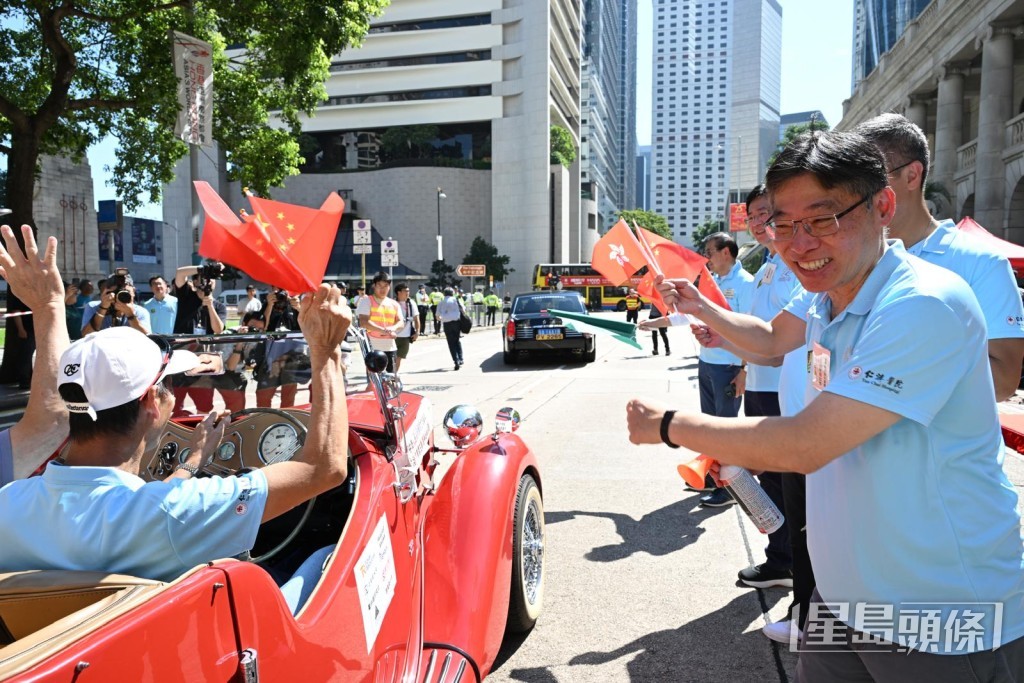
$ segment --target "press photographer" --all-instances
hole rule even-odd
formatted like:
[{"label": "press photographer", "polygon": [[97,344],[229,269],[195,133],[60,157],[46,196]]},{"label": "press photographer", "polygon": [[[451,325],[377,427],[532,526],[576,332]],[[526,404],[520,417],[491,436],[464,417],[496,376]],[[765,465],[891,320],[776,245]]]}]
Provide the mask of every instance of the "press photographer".
[{"label": "press photographer", "polygon": [[84,310],[82,320],[82,336],[110,327],[129,326],[148,335],[151,331],[149,315],[147,310],[136,302],[136,292],[131,274],[124,268],[118,268],[104,283],[101,297],[99,301],[89,303]]},{"label": "press photographer", "polygon": [[[223,272],[223,264],[212,262],[199,266],[184,266],[177,269],[173,285],[173,295],[177,297],[178,304],[174,327],[174,334],[219,334],[223,332],[227,313],[225,305],[214,298],[216,283]],[[176,374],[174,390],[175,398],[174,415],[185,414],[184,399],[189,396],[194,404],[196,413],[207,413],[213,410],[214,379],[207,377],[188,377]]]}]

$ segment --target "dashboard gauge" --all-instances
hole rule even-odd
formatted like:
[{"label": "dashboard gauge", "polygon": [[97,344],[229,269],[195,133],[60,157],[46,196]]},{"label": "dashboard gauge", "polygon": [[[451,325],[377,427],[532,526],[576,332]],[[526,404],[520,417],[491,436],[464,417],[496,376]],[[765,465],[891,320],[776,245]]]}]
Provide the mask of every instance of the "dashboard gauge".
[{"label": "dashboard gauge", "polygon": [[224,461],[231,460],[234,456],[236,452],[236,447],[234,442],[230,441],[226,441],[219,446],[217,450],[217,456],[219,460]]},{"label": "dashboard gauge", "polygon": [[178,457],[178,463],[186,463],[189,457],[191,452],[190,448],[186,447],[179,452]]},{"label": "dashboard gauge", "polygon": [[278,423],[268,428],[261,436],[258,443],[258,456],[265,465],[285,461],[293,456],[300,446],[297,430],[291,425],[286,423]]}]

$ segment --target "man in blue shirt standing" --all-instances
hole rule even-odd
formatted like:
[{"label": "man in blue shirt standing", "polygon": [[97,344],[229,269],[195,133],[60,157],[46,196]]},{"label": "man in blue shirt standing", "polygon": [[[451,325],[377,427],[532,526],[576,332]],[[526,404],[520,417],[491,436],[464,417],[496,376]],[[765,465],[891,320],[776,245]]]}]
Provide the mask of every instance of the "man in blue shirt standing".
[{"label": "man in blue shirt standing", "polygon": [[168,294],[168,284],[161,275],[150,278],[149,283],[154,296],[143,304],[149,315],[152,334],[158,334],[169,335],[173,334],[178,308],[178,297]]},{"label": "man in blue shirt standing", "polygon": [[680,413],[635,398],[626,405],[632,442],[680,444],[724,462],[753,470],[807,472],[807,540],[818,586],[801,647],[797,676],[804,681],[859,680],[963,681],[972,675],[991,681],[999,670],[1007,681],[1024,669],[1024,555],[1016,493],[1002,469],[1003,448],[989,363],[985,321],[977,299],[962,278],[906,253],[899,241],[886,242],[885,229],[897,209],[884,156],[859,134],[826,132],[802,136],[782,151],[765,176],[773,206],[772,231],[781,255],[813,297],[804,319],[785,310],[769,322],[737,315],[708,301],[686,280],[660,283],[665,302],[697,317],[734,344],[775,357],[807,343],[806,407],[793,417],[721,419]]},{"label": "man in blue shirt standing", "polygon": [[12,229],[4,224],[0,229],[6,249],[0,245],[0,274],[32,312],[36,329],[36,367],[40,370],[33,374],[28,402],[23,416],[14,426],[0,432],[0,487],[29,475],[56,451],[67,435],[68,427],[66,410],[57,390],[57,380],[52,370],[69,342],[66,324],[63,283],[56,265],[57,240],[49,236],[42,259],[30,226],[22,226],[25,252],[18,246]]},{"label": "man in blue shirt standing", "polygon": [[[699,352],[698,377],[701,411],[706,414],[722,417],[735,417],[738,413],[744,390],[746,371],[743,361],[735,354],[723,348],[710,348],[702,347]],[[749,312],[754,289],[753,278],[737,259],[738,247],[733,237],[724,231],[709,235],[704,244],[708,265],[731,310],[745,313]],[[701,497],[700,504],[709,507],[724,507],[736,502],[724,488],[714,488]]]}]

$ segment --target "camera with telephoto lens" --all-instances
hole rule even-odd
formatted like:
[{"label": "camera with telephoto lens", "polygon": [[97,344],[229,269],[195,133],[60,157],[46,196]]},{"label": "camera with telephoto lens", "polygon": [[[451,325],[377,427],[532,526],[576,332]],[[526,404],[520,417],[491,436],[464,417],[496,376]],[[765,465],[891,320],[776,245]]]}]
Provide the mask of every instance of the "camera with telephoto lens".
[{"label": "camera with telephoto lens", "polygon": [[218,262],[212,262],[199,266],[197,270],[197,275],[200,279],[209,280],[221,279],[225,268],[223,264]]},{"label": "camera with telephoto lens", "polygon": [[115,296],[116,300],[124,304],[131,304],[133,301],[133,294],[126,288],[133,284],[129,275],[121,272],[115,272],[111,279],[116,293]]}]

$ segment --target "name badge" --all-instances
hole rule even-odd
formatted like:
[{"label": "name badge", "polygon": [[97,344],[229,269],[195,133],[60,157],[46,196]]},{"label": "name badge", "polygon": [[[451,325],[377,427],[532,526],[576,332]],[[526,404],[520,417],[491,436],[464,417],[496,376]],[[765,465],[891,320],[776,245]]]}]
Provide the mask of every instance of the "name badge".
[{"label": "name badge", "polygon": [[812,385],[816,390],[821,391],[825,389],[830,379],[830,351],[815,341],[812,351]]},{"label": "name badge", "polygon": [[731,288],[722,291],[723,295],[726,299],[733,299],[735,296],[735,290]]},{"label": "name badge", "polygon": [[766,267],[761,280],[760,284],[767,285],[771,283],[776,270],[776,264],[772,263]]},{"label": "name badge", "polygon": [[202,335],[206,334],[206,330],[204,327],[200,326],[195,326],[193,332],[193,334]]}]

